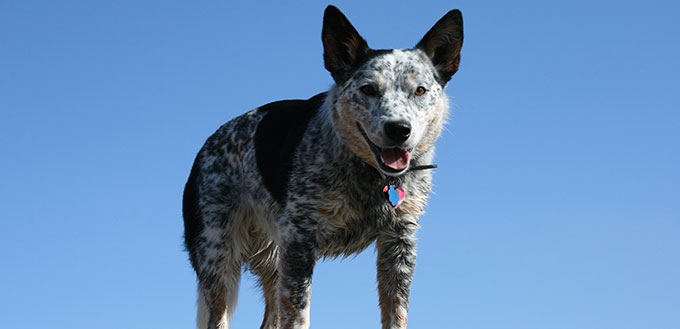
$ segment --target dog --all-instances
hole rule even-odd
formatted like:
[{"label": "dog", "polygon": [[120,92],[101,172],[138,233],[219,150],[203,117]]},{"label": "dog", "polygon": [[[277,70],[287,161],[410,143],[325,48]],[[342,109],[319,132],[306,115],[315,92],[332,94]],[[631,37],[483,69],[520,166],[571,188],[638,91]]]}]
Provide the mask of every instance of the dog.
[{"label": "dog", "polygon": [[357,254],[375,242],[377,253],[377,276],[382,329],[406,328],[409,295],[416,257],[415,233],[431,188],[434,146],[448,114],[448,101],[444,88],[458,69],[463,38],[462,14],[454,9],[440,19],[413,49],[374,50],[370,48],[341,11],[329,5],[324,12],[322,36],[324,62],[335,83],[328,91],[304,100],[284,100],[262,106],[225,123],[208,139],[196,157],[184,190],[183,207],[186,249],[198,280],[198,307],[197,324],[199,328],[227,329],[236,306],[240,277],[243,267],[257,276],[262,289],[266,307],[261,329],[290,329],[309,328],[311,281],[315,262],[320,259]]}]

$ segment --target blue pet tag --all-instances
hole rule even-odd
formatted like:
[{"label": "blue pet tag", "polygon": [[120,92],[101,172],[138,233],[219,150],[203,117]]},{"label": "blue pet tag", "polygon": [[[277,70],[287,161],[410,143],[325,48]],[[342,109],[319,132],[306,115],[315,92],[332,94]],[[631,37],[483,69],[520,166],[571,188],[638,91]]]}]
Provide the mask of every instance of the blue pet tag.
[{"label": "blue pet tag", "polygon": [[386,185],[383,190],[385,196],[392,206],[395,208],[399,207],[399,206],[403,201],[405,197],[405,192],[403,188],[392,185]]}]

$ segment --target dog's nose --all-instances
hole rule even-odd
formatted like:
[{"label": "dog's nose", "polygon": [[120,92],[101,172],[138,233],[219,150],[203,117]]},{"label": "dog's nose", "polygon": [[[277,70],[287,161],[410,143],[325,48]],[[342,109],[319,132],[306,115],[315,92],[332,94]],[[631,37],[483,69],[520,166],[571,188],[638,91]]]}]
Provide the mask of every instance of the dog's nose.
[{"label": "dog's nose", "polygon": [[411,130],[411,126],[409,122],[403,121],[392,121],[385,123],[384,128],[385,133],[388,138],[395,143],[400,144],[406,141],[410,136]]}]

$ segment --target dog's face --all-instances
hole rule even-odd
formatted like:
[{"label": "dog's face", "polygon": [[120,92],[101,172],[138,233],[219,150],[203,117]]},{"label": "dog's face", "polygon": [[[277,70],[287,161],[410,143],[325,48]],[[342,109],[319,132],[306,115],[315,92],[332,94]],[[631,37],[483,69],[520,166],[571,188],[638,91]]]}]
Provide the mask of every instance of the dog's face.
[{"label": "dog's face", "polygon": [[419,50],[393,50],[370,59],[353,73],[340,88],[334,111],[334,123],[338,131],[352,151],[368,163],[373,165],[387,175],[398,175],[406,171],[412,158],[429,149],[440,132],[447,110],[447,99],[442,86],[435,78],[437,73],[425,54]]},{"label": "dog's face", "polygon": [[451,11],[438,22],[415,48],[410,50],[371,50],[342,13],[332,6],[325,12],[323,37],[325,65],[336,81],[337,92],[333,115],[334,126],[345,143],[355,154],[387,175],[394,176],[402,174],[408,170],[410,161],[432,148],[440,132],[447,113],[448,101],[444,91],[445,85],[457,70],[462,39],[462,20],[458,11]]}]

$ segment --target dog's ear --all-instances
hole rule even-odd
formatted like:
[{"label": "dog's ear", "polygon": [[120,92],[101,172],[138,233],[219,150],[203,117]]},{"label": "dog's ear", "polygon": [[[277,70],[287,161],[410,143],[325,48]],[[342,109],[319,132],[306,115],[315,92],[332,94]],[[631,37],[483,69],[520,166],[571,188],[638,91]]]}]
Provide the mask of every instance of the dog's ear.
[{"label": "dog's ear", "polygon": [[358,63],[360,59],[366,55],[370,49],[365,41],[359,34],[342,12],[336,7],[329,5],[326,9],[324,14],[322,34],[322,40],[324,47],[324,56],[325,66],[338,84],[347,78],[347,73]]},{"label": "dog's ear", "polygon": [[463,21],[461,12],[458,10],[451,10],[436,23],[426,34],[420,42],[416,45],[416,49],[420,49],[428,56],[439,73],[440,78],[444,84],[447,83],[458,69],[460,58],[460,53],[463,41]]}]

